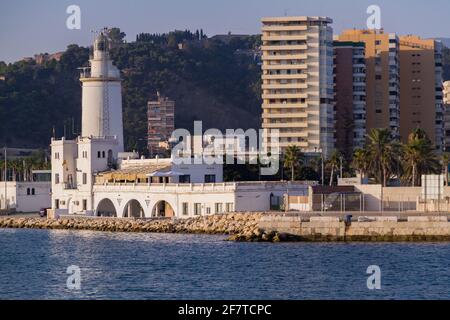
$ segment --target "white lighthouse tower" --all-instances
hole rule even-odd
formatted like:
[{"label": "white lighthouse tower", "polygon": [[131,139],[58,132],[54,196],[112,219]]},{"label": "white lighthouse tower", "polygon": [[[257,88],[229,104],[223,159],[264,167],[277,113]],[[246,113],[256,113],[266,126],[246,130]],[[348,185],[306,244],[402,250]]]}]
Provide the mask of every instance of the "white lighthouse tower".
[{"label": "white lighthouse tower", "polygon": [[117,139],[118,145],[117,151],[122,152],[124,148],[123,137],[122,108],[121,81],[119,69],[114,66],[109,56],[109,41],[104,30],[95,38],[93,49],[93,56],[90,62],[90,68],[83,68],[80,79],[82,86],[82,137],[103,138],[113,138]]}]

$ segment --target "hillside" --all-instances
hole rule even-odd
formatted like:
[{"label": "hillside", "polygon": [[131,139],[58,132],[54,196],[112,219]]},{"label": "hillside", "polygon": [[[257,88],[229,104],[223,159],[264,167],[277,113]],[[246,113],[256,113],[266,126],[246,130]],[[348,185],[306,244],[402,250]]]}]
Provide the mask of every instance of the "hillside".
[{"label": "hillside", "polygon": [[[111,36],[116,40],[111,54],[116,65],[122,70],[123,86],[124,130],[127,148],[144,150],[147,127],[146,118],[146,106],[148,99],[153,98],[157,90],[176,101],[176,127],[191,129],[194,120],[202,120],[204,128],[258,128],[260,119],[260,67],[251,54],[251,49],[258,45],[259,37],[236,38],[228,42],[206,38],[201,32],[177,31],[166,34],[139,34],[134,42],[123,43],[124,34],[116,28]],[[54,132],[59,137],[65,133],[68,138],[79,134],[81,111],[81,92],[77,68],[88,64],[89,48],[70,45],[64,53],[59,61],[54,60],[38,64],[34,61],[21,61],[7,65],[0,61],[0,75],[5,76],[5,80],[0,82],[0,144],[18,147],[47,147]]]}]

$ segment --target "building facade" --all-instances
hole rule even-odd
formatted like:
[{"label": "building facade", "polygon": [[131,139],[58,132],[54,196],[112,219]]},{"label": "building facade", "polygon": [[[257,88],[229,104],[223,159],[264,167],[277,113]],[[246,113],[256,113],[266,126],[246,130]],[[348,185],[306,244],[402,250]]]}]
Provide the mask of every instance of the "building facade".
[{"label": "building facade", "polygon": [[[120,119],[112,111],[122,114],[121,87],[118,70],[113,66],[108,53],[108,40],[102,32],[94,42],[94,59],[90,59],[92,71],[83,70],[81,77],[83,88],[82,108],[83,112],[82,135],[73,140],[61,139],[52,139],[51,144],[52,165],[51,178],[51,207],[50,216],[56,217],[69,214],[97,216],[132,217],[136,218],[167,217],[186,218],[195,216],[238,211],[265,211],[279,207],[285,194],[300,195],[307,191],[308,185],[300,182],[223,182],[223,164],[209,163],[205,156],[200,154],[183,158],[159,158],[149,159],[139,158],[136,153],[123,152],[123,143],[122,126],[117,127],[111,126]],[[114,73],[103,74],[105,66]],[[98,123],[91,119],[98,119]]]},{"label": "building facade", "polygon": [[432,39],[422,39],[417,36],[410,35],[400,37],[400,115],[400,133],[402,142],[407,142],[409,134],[416,128],[421,128],[425,130],[431,141],[435,144],[436,150],[441,151],[444,147],[444,114],[442,96],[442,60],[441,54],[442,47],[441,43]]},{"label": "building facade", "polygon": [[334,41],[334,78],[335,100],[335,124],[336,148],[343,154],[346,159],[351,159],[353,152],[356,148],[363,148],[365,143],[366,127],[366,75],[365,52],[365,47],[364,42]]},{"label": "building facade", "polygon": [[397,35],[392,33],[385,33],[381,30],[359,30],[353,29],[347,30],[338,36],[338,41],[364,42],[365,46],[366,72],[366,128],[368,132],[372,129],[377,128],[390,128],[393,138],[400,139],[400,82],[399,39]]},{"label": "building facade", "polygon": [[174,118],[175,112],[175,102],[170,100],[166,97],[162,97],[157,91],[157,101],[148,101],[148,149],[151,157],[165,155],[167,154],[170,149],[169,140],[175,128]]},{"label": "building facade", "polygon": [[331,19],[326,17],[306,17],[270,17],[262,19],[262,110],[262,128],[266,130],[264,141],[265,148],[270,149],[274,142],[270,138],[270,131],[279,130],[279,146],[282,152],[290,145],[296,145],[304,152],[323,152],[325,156],[330,155],[334,148],[333,80],[333,55]]},{"label": "building facade", "polygon": [[444,114],[445,144],[445,152],[450,152],[450,81],[447,81],[443,82],[443,96]]}]

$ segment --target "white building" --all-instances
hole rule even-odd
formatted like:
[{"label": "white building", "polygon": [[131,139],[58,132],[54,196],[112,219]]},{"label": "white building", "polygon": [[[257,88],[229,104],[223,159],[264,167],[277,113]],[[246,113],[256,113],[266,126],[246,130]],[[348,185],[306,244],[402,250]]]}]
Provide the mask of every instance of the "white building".
[{"label": "white building", "polygon": [[278,207],[282,198],[287,192],[291,194],[302,193],[309,187],[301,183],[273,182],[223,182],[223,167],[219,164],[206,164],[204,160],[194,164],[177,164],[171,159],[139,159],[134,153],[123,153],[122,112],[119,71],[113,66],[108,53],[108,40],[102,32],[95,41],[93,59],[90,60],[91,70],[83,69],[81,78],[83,95],[82,104],[82,135],[75,140],[57,139],[51,140],[52,158],[52,208],[56,214],[83,214],[99,216],[134,217],[183,217],[237,211],[260,211]]},{"label": "white building", "polygon": [[[270,131],[279,130],[279,146],[283,152],[289,145],[297,145],[303,152],[312,153],[323,152],[326,158],[333,152],[334,144],[333,75],[333,32],[331,27],[332,19],[325,17],[268,17],[262,19],[262,98],[263,102],[262,127]],[[264,143],[269,150],[272,145],[269,136],[265,136]]]},{"label": "white building", "polygon": [[33,212],[37,212],[42,208],[49,208],[51,205],[51,185],[50,181],[46,181],[46,176],[48,175],[48,171],[44,170],[33,171],[34,181],[4,181],[0,182],[0,209],[3,210],[28,213]]}]

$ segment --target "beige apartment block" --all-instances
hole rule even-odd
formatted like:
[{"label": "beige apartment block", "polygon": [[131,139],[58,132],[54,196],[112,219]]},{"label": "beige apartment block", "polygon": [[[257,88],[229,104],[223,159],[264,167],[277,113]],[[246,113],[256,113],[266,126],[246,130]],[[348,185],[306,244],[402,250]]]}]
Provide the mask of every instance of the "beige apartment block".
[{"label": "beige apartment block", "polygon": [[422,39],[416,35],[400,36],[400,133],[402,142],[407,142],[409,134],[416,128],[423,128],[433,143],[438,151],[444,149],[444,114],[442,96],[442,68],[441,53],[442,47],[441,43],[432,39]]},{"label": "beige apartment block", "polygon": [[443,97],[444,111],[444,115],[445,141],[445,150],[446,152],[450,152],[450,81],[447,81],[443,83]]},{"label": "beige apartment block", "polygon": [[318,153],[322,151],[326,157],[334,150],[334,141],[333,80],[333,36],[331,27],[332,19],[325,17],[312,17],[301,16],[297,17],[272,17],[262,18],[262,113],[262,127],[268,131],[269,135],[264,137],[264,146],[270,150],[274,143],[270,138],[270,130],[279,130],[279,145],[282,151],[291,145],[296,145],[304,152]]},{"label": "beige apartment block", "polygon": [[363,42],[365,46],[366,70],[366,128],[367,132],[374,128],[389,128],[394,138],[400,138],[400,76],[399,47],[399,39],[395,33],[386,33],[382,30],[361,30],[354,29],[345,31],[337,37],[339,41]]},{"label": "beige apartment block", "polygon": [[169,140],[175,128],[174,118],[175,112],[175,102],[166,97],[161,96],[159,92],[157,92],[157,101],[148,101],[148,149],[151,157],[160,156],[167,156],[170,146]]}]

